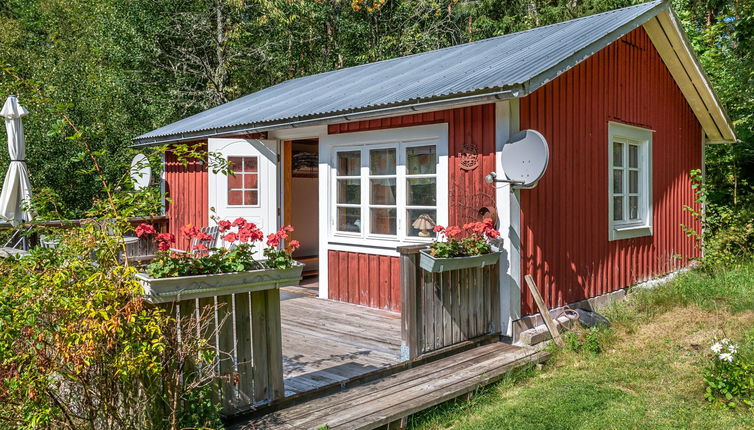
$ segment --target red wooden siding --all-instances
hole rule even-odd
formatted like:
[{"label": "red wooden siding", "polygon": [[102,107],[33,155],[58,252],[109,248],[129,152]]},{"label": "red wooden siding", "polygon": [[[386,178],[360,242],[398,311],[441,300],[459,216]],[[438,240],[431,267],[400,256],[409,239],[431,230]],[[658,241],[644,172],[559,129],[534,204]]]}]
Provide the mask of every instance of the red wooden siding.
[{"label": "red wooden siding", "polygon": [[[643,29],[638,28],[519,102],[521,129],[534,128],[546,135],[551,151],[549,170],[535,189],[521,191],[522,223],[522,274],[532,273],[549,306],[557,306],[610,292],[671,271],[687,264],[699,252],[681,230],[680,223],[698,226],[682,206],[694,206],[689,172],[701,166],[701,129],[692,111]],[[608,237],[608,161],[607,121],[616,121],[653,129],[653,236],[609,242]],[[537,312],[531,296],[524,287],[522,315]]]},{"label": "red wooden siding", "polygon": [[329,250],[328,255],[328,267],[329,279],[328,284],[329,298],[336,300],[399,312],[401,308],[400,293],[400,277],[399,258],[370,254]]},{"label": "red wooden siding", "polygon": [[[484,176],[495,169],[495,104],[483,105],[380,119],[328,125],[328,134],[334,134],[414,126],[438,123],[448,123],[449,184],[449,220],[451,224],[461,224],[477,219],[478,208],[495,204],[495,190],[493,186],[484,182]],[[398,258],[331,250],[328,254],[328,278],[329,298],[374,307],[400,311],[400,283]],[[479,164],[476,169],[469,171],[462,170],[459,166],[460,159],[459,154],[464,152],[464,144],[474,144],[479,154]]]},{"label": "red wooden siding", "polygon": [[208,178],[207,169],[197,160],[192,160],[184,166],[170,150],[165,152],[165,188],[167,197],[173,201],[167,203],[166,214],[169,218],[169,231],[177,236],[176,248],[187,249],[190,245],[188,239],[181,236],[180,227],[189,223],[195,226],[203,227],[208,225]]}]

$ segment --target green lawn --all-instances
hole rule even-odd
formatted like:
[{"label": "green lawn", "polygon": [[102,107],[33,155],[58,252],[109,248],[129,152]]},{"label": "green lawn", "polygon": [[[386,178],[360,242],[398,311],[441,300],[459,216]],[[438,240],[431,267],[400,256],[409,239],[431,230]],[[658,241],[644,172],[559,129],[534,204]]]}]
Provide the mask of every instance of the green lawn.
[{"label": "green lawn", "polygon": [[709,274],[698,271],[690,272],[663,286],[631,296],[630,302],[620,304],[607,312],[614,322],[614,330],[597,335],[604,352],[595,355],[589,352],[559,351],[542,369],[530,368],[521,370],[507,379],[480,392],[469,402],[454,401],[427,411],[411,420],[410,429],[648,429],[754,429],[754,412],[748,408],[731,411],[718,409],[704,400],[703,369],[708,361],[710,344],[721,337],[729,337],[739,341],[745,337],[754,338],[754,260],[732,268]]}]

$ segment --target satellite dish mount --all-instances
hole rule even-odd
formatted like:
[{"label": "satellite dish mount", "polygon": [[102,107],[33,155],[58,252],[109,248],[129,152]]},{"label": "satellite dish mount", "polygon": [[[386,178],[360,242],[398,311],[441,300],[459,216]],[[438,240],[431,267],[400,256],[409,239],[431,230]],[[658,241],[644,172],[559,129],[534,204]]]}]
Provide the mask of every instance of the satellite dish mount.
[{"label": "satellite dish mount", "polygon": [[524,130],[513,135],[504,145],[501,152],[501,165],[505,174],[505,179],[499,178],[496,172],[489,173],[485,178],[486,183],[508,183],[519,189],[533,189],[546,171],[549,161],[549,148],[543,135],[535,130]]}]

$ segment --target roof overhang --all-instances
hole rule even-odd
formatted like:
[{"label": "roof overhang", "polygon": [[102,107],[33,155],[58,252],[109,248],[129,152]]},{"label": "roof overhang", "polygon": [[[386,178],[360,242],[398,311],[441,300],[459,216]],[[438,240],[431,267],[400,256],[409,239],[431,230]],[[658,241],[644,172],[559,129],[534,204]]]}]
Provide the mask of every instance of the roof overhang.
[{"label": "roof overhang", "polygon": [[709,143],[733,143],[737,141],[733,126],[724,109],[714,92],[685,33],[673,11],[668,7],[653,18],[643,24],[643,26],[700,123]]}]

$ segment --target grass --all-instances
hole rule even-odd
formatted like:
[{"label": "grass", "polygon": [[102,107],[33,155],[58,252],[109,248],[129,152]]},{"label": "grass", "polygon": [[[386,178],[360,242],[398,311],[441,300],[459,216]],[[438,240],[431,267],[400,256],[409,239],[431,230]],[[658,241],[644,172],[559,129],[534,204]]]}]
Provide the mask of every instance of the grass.
[{"label": "grass", "polygon": [[589,333],[586,337],[591,345],[597,339],[603,352],[594,354],[592,347],[558,351],[543,368],[530,367],[517,371],[502,381],[479,392],[468,402],[453,401],[424,412],[411,420],[409,427],[413,429],[648,429],[706,429],[711,428],[754,429],[754,412],[750,409],[722,410],[704,400],[703,369],[709,361],[709,344],[722,337],[741,338],[754,333],[754,260],[713,272],[693,271],[680,276],[668,284],[631,295],[629,300],[612,307],[607,313],[613,324],[613,329],[600,333]]}]

